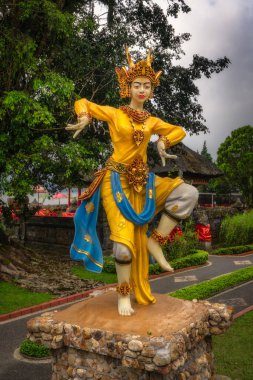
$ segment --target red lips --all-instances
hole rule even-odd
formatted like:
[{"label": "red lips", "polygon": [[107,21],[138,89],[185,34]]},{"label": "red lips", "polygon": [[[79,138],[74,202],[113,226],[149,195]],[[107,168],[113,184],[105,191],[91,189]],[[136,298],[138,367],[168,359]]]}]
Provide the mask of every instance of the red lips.
[{"label": "red lips", "polygon": [[138,95],[138,98],[143,99],[145,98],[145,95]]}]

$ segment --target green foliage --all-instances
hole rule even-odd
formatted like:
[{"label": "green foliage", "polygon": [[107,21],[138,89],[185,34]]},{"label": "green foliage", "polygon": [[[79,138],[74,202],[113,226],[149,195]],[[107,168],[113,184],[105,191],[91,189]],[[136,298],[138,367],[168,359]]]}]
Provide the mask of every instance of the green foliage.
[{"label": "green foliage", "polygon": [[12,283],[0,282],[0,297],[1,301],[0,306],[0,314],[8,313],[19,309],[35,305],[51,300],[53,297],[50,293],[34,293],[26,289],[21,288],[16,285]]},{"label": "green foliage", "polygon": [[[189,267],[194,266],[202,265],[206,263],[208,259],[208,252],[200,250],[194,250],[196,251],[192,251],[192,253],[187,256],[186,256],[176,259],[170,261],[170,264],[175,270]],[[149,274],[159,274],[163,271],[157,263],[155,264],[150,264],[149,267]]]},{"label": "green foliage", "polygon": [[103,271],[109,273],[116,273],[115,262],[115,258],[112,256],[107,256],[105,257],[104,258],[104,262]]},{"label": "green foliage", "polygon": [[248,206],[253,206],[253,153],[252,149],[253,143],[253,126],[247,125],[232,131],[231,136],[227,137],[225,141],[220,146],[218,150],[218,155],[217,162],[219,167],[225,174],[230,182],[239,189],[241,190],[247,202]]},{"label": "green foliage", "polygon": [[169,294],[171,296],[178,298],[189,300],[197,299],[199,300],[206,299],[224,290],[235,286],[249,281],[253,279],[253,266],[241,269],[231,273],[224,275],[218,277],[201,283],[183,288]]},{"label": "green foliage", "polygon": [[45,345],[30,341],[29,339],[26,339],[21,343],[20,348],[20,353],[33,358],[43,358],[51,356],[51,352],[49,348],[46,346]]},{"label": "green foliage", "polygon": [[72,137],[64,128],[67,122],[74,121],[73,106],[75,98],[86,97],[100,104],[119,105],[118,85],[114,71],[116,61],[118,65],[126,65],[124,45],[135,46],[132,50],[134,58],[140,58],[140,50],[145,50],[148,46],[153,47],[156,58],[156,68],[163,70],[162,86],[157,89],[156,102],[148,106],[151,111],[177,125],[182,125],[193,134],[207,130],[197,98],[199,93],[194,81],[202,76],[210,77],[213,73],[217,73],[229,66],[229,60],[225,57],[215,61],[195,55],[191,64],[186,68],[179,65],[172,67],[171,62],[179,59],[183,54],[182,46],[191,36],[187,33],[177,35],[168,19],[190,11],[190,7],[183,0],[169,0],[166,15],[155,2],[138,0],[129,6],[129,1],[101,1],[108,9],[107,23],[95,15],[90,1],[18,0],[12,3],[0,0],[1,27],[0,44],[1,67],[0,76],[0,141],[1,145],[0,160],[0,192],[9,194],[21,199],[27,194],[33,192],[33,187],[39,184],[44,186],[51,194],[62,187],[71,186],[80,187],[83,183],[83,178],[104,162],[110,151],[109,134],[103,123],[95,121],[79,139],[71,142]]},{"label": "green foliage", "polygon": [[253,244],[251,244],[247,245],[238,246],[223,248],[219,248],[212,251],[212,254],[217,255],[235,255],[251,251],[253,250]]},{"label": "green foliage", "polygon": [[[117,281],[115,262],[115,258],[112,256],[104,256],[104,264],[102,273],[99,274],[87,271],[84,267],[72,267],[71,272],[80,278],[87,279],[92,279],[100,281],[104,283],[116,283]],[[208,253],[205,251],[197,250],[188,256],[183,257],[179,259],[172,260],[170,263],[174,269],[180,269],[192,266],[205,264],[208,259]],[[158,274],[162,273],[162,270],[157,263],[155,264],[149,264],[149,273],[150,275],[154,274]]]},{"label": "green foliage", "polygon": [[253,324],[253,310],[234,320],[230,328],[222,335],[212,337],[213,345],[214,358],[215,372],[224,376],[228,376],[232,379],[236,379],[251,380],[253,377],[253,368],[252,364],[253,356],[252,344],[253,338],[253,332],[252,328]]},{"label": "green foliage", "polygon": [[231,246],[240,245],[251,244],[253,239],[253,210],[250,211],[243,214],[238,214],[231,217],[227,217],[222,221],[220,229],[220,234],[219,238],[220,242],[226,246]]},{"label": "green foliage", "polygon": [[201,250],[196,250],[195,253],[192,253],[187,256],[173,260],[171,262],[172,267],[176,270],[176,269],[180,269],[192,266],[202,265],[206,263],[208,259],[208,252]]},{"label": "green foliage", "polygon": [[197,235],[195,231],[194,225],[192,221],[189,221],[184,224],[183,229],[183,234],[182,236],[178,235],[175,235],[175,237],[173,241],[166,244],[164,248],[163,247],[164,254],[167,260],[169,261],[173,260],[177,258],[183,257],[187,255],[192,251],[196,250],[199,244]]},{"label": "green foliage", "polygon": [[213,162],[212,157],[208,151],[206,143],[206,141],[204,141],[203,147],[201,152],[200,154],[211,162]]}]

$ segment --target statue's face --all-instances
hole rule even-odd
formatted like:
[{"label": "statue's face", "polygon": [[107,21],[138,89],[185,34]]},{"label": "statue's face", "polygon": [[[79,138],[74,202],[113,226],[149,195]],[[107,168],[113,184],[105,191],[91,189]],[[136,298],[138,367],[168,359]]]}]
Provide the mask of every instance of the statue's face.
[{"label": "statue's face", "polygon": [[139,103],[143,103],[147,100],[148,100],[151,94],[152,90],[152,85],[150,80],[146,77],[136,77],[130,86],[130,92],[132,100],[133,100]]}]

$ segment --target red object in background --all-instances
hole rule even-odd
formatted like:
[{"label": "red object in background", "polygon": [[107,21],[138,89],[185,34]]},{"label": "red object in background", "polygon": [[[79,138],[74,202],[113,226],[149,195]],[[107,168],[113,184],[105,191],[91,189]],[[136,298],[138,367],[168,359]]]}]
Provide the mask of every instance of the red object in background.
[{"label": "red object in background", "polygon": [[78,195],[77,206],[80,206],[81,204],[81,200],[79,200],[79,196],[81,195],[81,190],[82,189],[78,188]]},{"label": "red object in background", "polygon": [[[13,220],[17,220],[21,218],[20,217],[16,215],[14,211],[12,211],[11,214],[11,216]],[[2,210],[0,207],[0,217],[2,214]]]},{"label": "red object in background", "polygon": [[65,217],[74,217],[75,213],[73,212],[62,212],[62,215],[60,216]]},{"label": "red object in background", "polygon": [[178,226],[176,226],[171,232],[168,239],[170,242],[174,241],[175,237],[178,236],[183,236],[183,233],[182,229]]},{"label": "red object in background", "polygon": [[12,218],[13,220],[17,220],[21,218],[18,216],[13,212],[12,213]]},{"label": "red object in background", "polygon": [[47,216],[51,217],[56,216],[56,217],[58,216],[57,213],[51,210],[47,209],[42,209],[38,210],[35,214],[35,216]]},{"label": "red object in background", "polygon": [[196,224],[196,229],[195,227],[196,232],[198,235],[198,239],[201,241],[212,241],[211,231],[210,228],[210,224],[206,225],[206,226],[202,224]]},{"label": "red object in background", "polygon": [[71,190],[72,189],[68,188],[68,208],[70,208],[71,202]]}]

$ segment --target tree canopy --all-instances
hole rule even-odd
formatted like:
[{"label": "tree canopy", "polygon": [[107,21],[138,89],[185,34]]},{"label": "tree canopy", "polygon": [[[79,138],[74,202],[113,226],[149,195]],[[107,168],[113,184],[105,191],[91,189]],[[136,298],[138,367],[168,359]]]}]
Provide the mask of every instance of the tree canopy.
[{"label": "tree canopy", "polygon": [[208,151],[206,141],[204,141],[202,149],[200,154],[204,157],[208,159],[209,161],[213,162],[212,156],[211,155]]},{"label": "tree canopy", "polygon": [[225,141],[219,146],[217,161],[218,165],[225,174],[232,186],[235,186],[240,189],[247,202],[248,206],[252,207],[253,203],[253,126],[247,125],[232,131],[231,136],[227,137]]},{"label": "tree canopy", "polygon": [[[163,70],[161,84],[156,93],[155,101],[148,106],[154,113],[173,124],[183,125],[191,134],[207,131],[198,98],[199,92],[194,80],[204,76],[210,78],[213,73],[218,73],[228,66],[230,60],[226,57],[212,60],[195,54],[188,68],[171,62],[178,62],[183,53],[183,43],[191,39],[188,33],[177,35],[169,20],[179,16],[180,12],[189,13],[191,8],[182,0],[169,0],[166,14],[153,0],[138,0],[131,2],[124,0],[106,0],[98,2],[87,0],[20,0],[12,1],[0,0],[0,19],[1,23],[0,46],[1,65],[0,80],[1,84],[0,95],[0,192],[10,194],[20,198],[31,192],[35,185],[40,184],[52,192],[61,187],[82,185],[84,175],[98,167],[111,150],[107,128],[96,120],[76,142],[64,128],[68,121],[74,121],[73,106],[74,99],[85,97],[98,103],[118,106],[121,102],[114,72],[115,66],[126,65],[124,47],[126,43],[137,60],[145,54],[148,47],[152,47],[155,55],[155,69]],[[105,15],[99,15],[93,10],[97,2],[105,5],[107,11]]]}]

